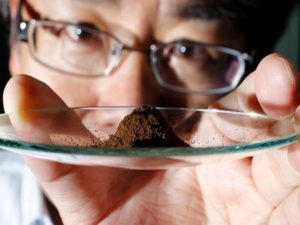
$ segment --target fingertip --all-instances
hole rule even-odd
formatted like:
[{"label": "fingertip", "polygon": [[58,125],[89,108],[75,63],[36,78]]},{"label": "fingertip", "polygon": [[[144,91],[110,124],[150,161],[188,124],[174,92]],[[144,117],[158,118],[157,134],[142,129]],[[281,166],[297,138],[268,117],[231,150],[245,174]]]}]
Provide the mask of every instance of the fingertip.
[{"label": "fingertip", "polygon": [[265,113],[273,117],[274,118],[279,119],[291,116],[294,112],[299,102],[299,82],[298,73],[294,66],[285,58],[281,54],[275,53],[265,57],[259,64],[255,72],[255,87],[258,100]]},{"label": "fingertip", "polygon": [[65,107],[64,103],[57,94],[56,94],[44,83],[28,75],[16,75],[11,78],[6,85],[3,95],[3,100],[4,108],[5,112],[10,112],[19,111],[27,109],[33,109],[49,107]]},{"label": "fingertip", "polygon": [[[17,75],[9,80],[4,90],[3,98],[4,108],[6,113],[10,113],[9,116],[12,125],[21,138],[25,140],[38,140],[43,143],[50,143],[47,127],[50,119],[56,119],[56,113],[48,114],[41,112],[35,112],[34,109],[51,108],[65,107],[65,105],[61,99],[44,83],[28,75]],[[44,132],[40,132],[40,130],[44,130]]]},{"label": "fingertip", "polygon": [[[69,110],[61,98],[49,87],[44,83],[28,75],[17,75],[10,79],[5,88],[4,93],[4,105],[6,113],[10,113],[9,116],[11,124],[14,128],[19,136],[24,140],[48,144],[54,141],[61,141],[67,139],[75,140],[74,145],[81,143],[85,140],[85,143],[90,143],[91,139],[90,137],[93,137],[81,122],[77,115],[73,110]],[[73,137],[82,137],[76,139]]]},{"label": "fingertip", "polygon": [[16,108],[18,108],[16,98],[18,99],[22,91],[23,90],[19,88],[23,86],[19,84],[22,82],[23,78],[24,75],[17,75],[19,76],[14,76],[9,79],[4,89],[3,94],[3,103],[5,112],[9,113],[10,112],[15,111]]}]

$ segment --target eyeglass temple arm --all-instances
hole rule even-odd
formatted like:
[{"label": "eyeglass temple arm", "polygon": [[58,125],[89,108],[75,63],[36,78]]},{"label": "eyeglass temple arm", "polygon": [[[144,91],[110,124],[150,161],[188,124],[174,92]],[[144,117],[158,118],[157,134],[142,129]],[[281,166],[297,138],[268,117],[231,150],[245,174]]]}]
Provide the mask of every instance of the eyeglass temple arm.
[{"label": "eyeglass temple arm", "polygon": [[247,52],[242,53],[242,58],[246,61],[247,61],[251,64],[253,64],[255,55],[256,54],[255,50],[253,50],[249,53],[245,53]]}]

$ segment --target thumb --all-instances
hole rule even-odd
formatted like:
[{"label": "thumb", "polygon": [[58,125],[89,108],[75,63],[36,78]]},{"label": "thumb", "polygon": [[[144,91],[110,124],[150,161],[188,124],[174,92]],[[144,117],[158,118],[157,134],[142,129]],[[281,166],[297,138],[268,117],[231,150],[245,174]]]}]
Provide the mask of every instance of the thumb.
[{"label": "thumb", "polygon": [[44,83],[26,75],[19,75],[13,77],[7,84],[4,91],[3,99],[5,112],[10,112],[10,119],[13,126],[22,139],[26,141],[31,141],[35,143],[51,144],[80,145],[88,145],[95,141],[93,137],[81,122],[81,121],[74,111],[68,108],[61,98]]},{"label": "thumb", "polygon": [[265,57],[259,64],[256,70],[252,74],[248,75],[242,83],[237,89],[221,99],[210,107],[216,108],[222,108],[240,111],[245,111],[247,112],[252,111],[265,114],[275,119],[281,119],[291,117],[294,113],[299,103],[299,74],[292,64],[285,58],[278,54],[272,54]]},{"label": "thumb", "polygon": [[[59,96],[55,93],[44,83],[26,75],[17,75],[10,79],[5,88],[3,98],[4,108],[6,112],[10,112],[10,119],[14,128],[20,137],[25,141],[47,144],[60,144],[85,145],[92,141],[93,137],[83,125],[77,115],[72,110],[68,109],[66,105]],[[42,180],[50,180],[56,177],[61,176],[69,170],[71,166],[54,162],[50,162],[45,160],[41,160],[36,158],[25,157],[28,164],[34,173]],[[56,138],[66,134],[67,134],[67,138]]]},{"label": "thumb", "polygon": [[255,72],[255,88],[257,97],[260,105],[265,113],[269,115],[274,118],[280,119],[289,117],[293,116],[294,113],[299,103],[299,74],[295,67],[286,59],[282,56],[278,54],[273,54],[264,58],[257,68]]}]

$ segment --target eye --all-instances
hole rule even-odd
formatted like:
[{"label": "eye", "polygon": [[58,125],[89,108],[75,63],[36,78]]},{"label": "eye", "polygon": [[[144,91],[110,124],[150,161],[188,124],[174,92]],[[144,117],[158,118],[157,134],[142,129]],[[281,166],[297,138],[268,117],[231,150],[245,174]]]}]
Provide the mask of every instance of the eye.
[{"label": "eye", "polygon": [[178,42],[180,43],[176,43],[174,50],[174,52],[177,56],[178,55],[186,57],[190,57],[191,58],[197,56],[197,55],[199,52],[199,48],[189,43],[182,43]]},{"label": "eye", "polygon": [[181,58],[185,60],[195,61],[204,60],[208,57],[208,50],[204,46],[191,42],[177,42],[173,47],[172,54],[173,52],[173,56]]},{"label": "eye", "polygon": [[178,58],[179,59],[191,62],[203,62],[209,59],[209,54],[207,49],[206,47],[195,43],[189,42],[177,42],[173,47],[172,52],[173,56]]},{"label": "eye", "polygon": [[68,27],[67,25],[66,31],[69,37],[75,41],[90,41],[97,40],[98,36],[96,32],[89,28],[84,27],[80,26],[73,25],[69,25]]}]

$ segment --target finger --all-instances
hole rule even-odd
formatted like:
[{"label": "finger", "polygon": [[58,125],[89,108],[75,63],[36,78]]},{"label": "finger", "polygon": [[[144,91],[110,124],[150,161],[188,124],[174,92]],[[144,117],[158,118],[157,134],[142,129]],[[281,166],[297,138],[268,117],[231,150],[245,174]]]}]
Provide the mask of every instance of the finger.
[{"label": "finger", "polygon": [[274,118],[279,118],[288,117],[294,114],[295,110],[299,103],[299,75],[297,71],[293,65],[286,59],[280,55],[274,54],[263,59],[261,63],[259,64],[255,73],[255,89],[258,100],[264,112]]},{"label": "finger", "polygon": [[[6,112],[20,112],[11,117],[11,121],[18,134],[26,140],[39,141],[43,143],[47,143],[51,142],[47,132],[43,133],[39,127],[41,125],[37,119],[31,115],[23,111],[27,109],[46,107],[65,107],[65,104],[44,84],[28,76],[22,75],[11,77],[4,90],[3,97],[4,108]],[[53,162],[31,158],[27,157],[27,162],[30,168],[40,181],[45,182],[53,180],[66,174],[73,167],[70,165],[65,165]]]},{"label": "finger", "polygon": [[[50,108],[54,109],[59,108],[66,108],[65,103],[45,84],[29,76],[23,75],[13,76],[6,86],[3,94],[4,106],[6,112],[14,112],[10,118],[13,125],[19,135],[23,138],[28,141],[44,143],[52,143],[51,135],[58,131],[63,132],[64,127],[60,125],[63,120],[68,120],[73,124],[77,124],[76,129],[79,132],[83,135],[89,135],[87,131],[80,122],[76,115],[72,112],[69,113],[70,117],[60,116],[60,112],[54,110],[49,113],[37,110],[37,111],[31,109]],[[51,180],[68,172],[71,167],[66,165],[40,160],[27,158],[31,168],[38,177],[42,180]]]},{"label": "finger", "polygon": [[[66,224],[77,224],[81,221],[88,224],[96,224],[109,212],[123,202],[125,198],[134,193],[138,189],[143,186],[145,182],[151,178],[151,172],[128,171],[120,169],[97,166],[78,166],[49,161],[30,157],[25,157],[25,161],[37,178],[47,195],[55,205]],[[44,114],[39,111],[36,113],[28,113],[27,109],[67,107],[63,101],[45,84],[29,76],[19,75],[11,79],[7,85],[4,92],[4,103],[6,112],[18,112],[12,119],[13,124],[21,134],[30,133],[25,135],[30,140],[35,141],[35,137],[51,142],[50,134],[57,129],[56,125],[49,127],[49,121],[61,120],[59,112],[48,113],[43,119]],[[81,124],[75,114],[71,121],[80,124]],[[38,137],[34,136],[35,129],[38,130]],[[128,183],[135,184],[128,188]],[[85,128],[81,127],[84,133]]]},{"label": "finger", "polygon": [[50,143],[74,145],[88,145],[95,140],[88,130],[83,125],[78,117],[72,110],[68,109],[65,103],[45,84],[29,76],[24,75],[20,75],[12,78],[5,87],[4,94],[4,107],[6,112],[10,112],[10,118],[13,125],[17,132],[24,140],[49,144]]},{"label": "finger", "polygon": [[268,117],[253,113],[246,114],[240,113],[217,113],[215,114],[211,114],[209,119],[211,120],[214,127],[216,131],[222,134],[222,139],[226,138],[232,141],[237,144],[251,144],[266,141],[280,137],[284,137],[293,134],[294,130],[292,122],[288,119],[284,120],[275,120]]},{"label": "finger", "polygon": [[209,108],[224,109],[226,109],[234,111],[253,112],[262,113],[262,109],[260,105],[259,104],[255,91],[255,84],[254,80],[255,76],[255,72],[249,74],[236,90],[219,99],[218,101],[210,105]]},{"label": "finger", "polygon": [[62,107],[66,107],[66,105],[47,85],[40,81],[33,78],[27,75],[18,75],[12,77],[8,82],[4,90],[3,98],[4,106],[6,112],[26,110],[27,109],[33,109],[46,107],[53,108]]},{"label": "finger", "polygon": [[299,86],[298,73],[294,66],[288,62],[288,60],[277,54],[273,54],[264,58],[260,63],[255,71],[247,77],[239,87],[233,92],[219,100],[219,101],[211,106],[213,108],[222,108],[240,111],[252,111],[260,113],[264,113],[276,119],[279,119],[292,116],[299,102]]}]

